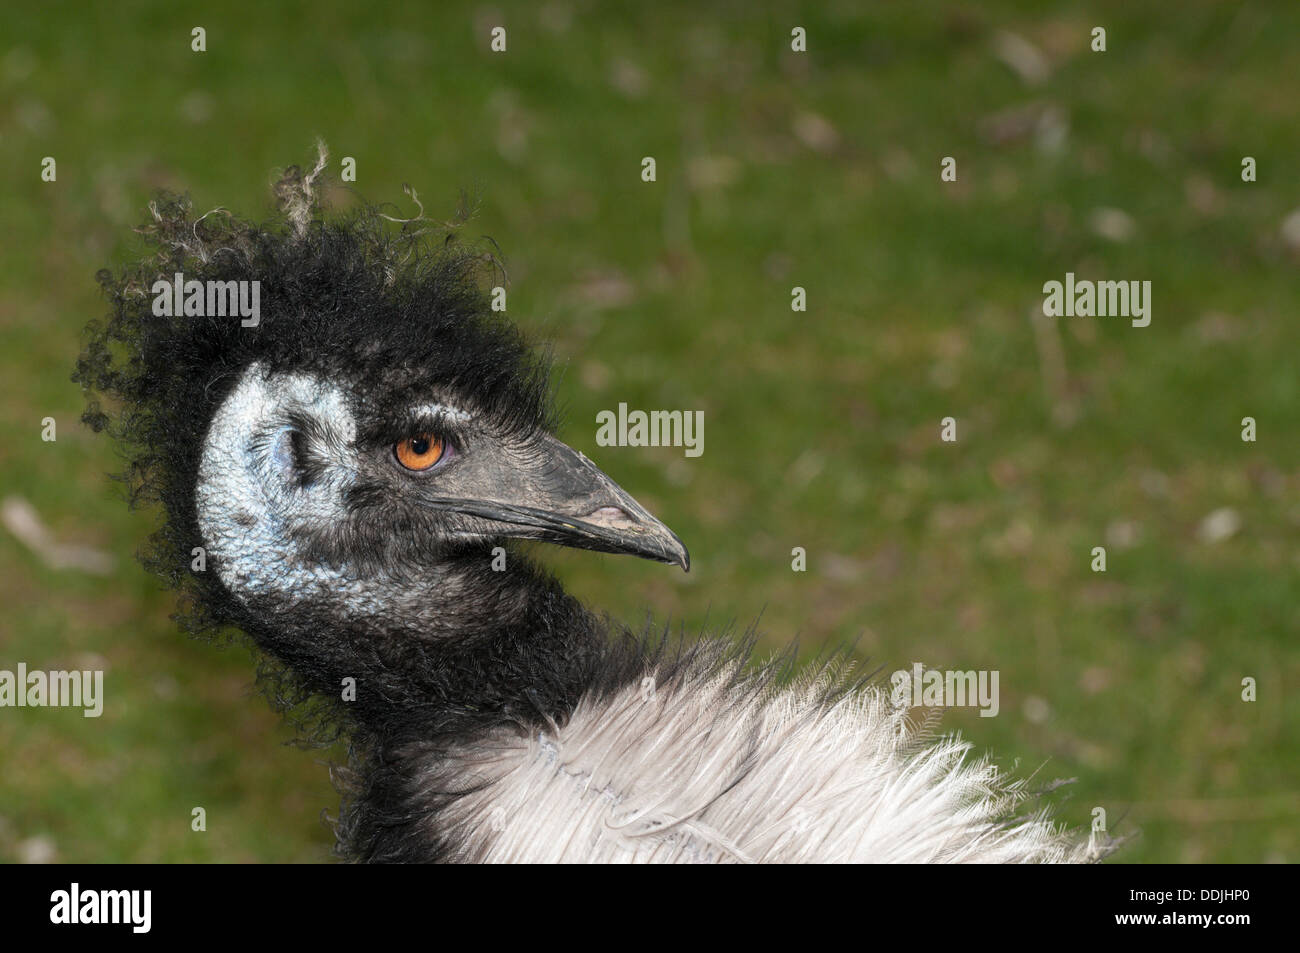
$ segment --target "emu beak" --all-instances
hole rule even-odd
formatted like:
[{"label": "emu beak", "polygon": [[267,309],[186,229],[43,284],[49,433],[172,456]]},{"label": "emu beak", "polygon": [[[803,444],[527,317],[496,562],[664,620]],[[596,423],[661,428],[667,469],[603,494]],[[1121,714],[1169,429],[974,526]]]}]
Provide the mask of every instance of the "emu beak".
[{"label": "emu beak", "polygon": [[529,462],[501,468],[493,482],[496,499],[428,499],[427,504],[501,523],[500,535],[518,538],[539,539],[567,546],[603,552],[633,555],[676,565],[689,572],[690,556],[680,539],[586,457],[550,435],[542,435],[538,452]]}]

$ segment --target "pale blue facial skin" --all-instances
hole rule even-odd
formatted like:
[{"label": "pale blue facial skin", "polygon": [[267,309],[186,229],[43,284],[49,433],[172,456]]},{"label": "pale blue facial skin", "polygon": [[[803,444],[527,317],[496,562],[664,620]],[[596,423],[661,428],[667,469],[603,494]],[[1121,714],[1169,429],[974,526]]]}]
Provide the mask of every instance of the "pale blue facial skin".
[{"label": "pale blue facial skin", "polygon": [[[355,420],[340,387],[302,375],[268,376],[259,364],[250,366],[214,416],[205,440],[196,493],[200,529],[221,580],[232,593],[242,597],[272,595],[295,600],[327,588],[349,591],[355,598],[363,595],[355,581],[336,569],[295,558],[294,531],[338,522],[344,519],[343,494],[355,478]],[[290,418],[294,416],[313,418],[327,438],[329,466],[310,487],[299,486],[290,478],[293,469]]]}]

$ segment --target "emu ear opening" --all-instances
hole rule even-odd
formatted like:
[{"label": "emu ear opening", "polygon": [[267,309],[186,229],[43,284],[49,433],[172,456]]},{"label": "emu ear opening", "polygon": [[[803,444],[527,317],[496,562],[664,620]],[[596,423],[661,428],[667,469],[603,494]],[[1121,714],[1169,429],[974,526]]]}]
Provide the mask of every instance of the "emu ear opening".
[{"label": "emu ear opening", "polygon": [[491,491],[469,497],[423,496],[422,505],[486,519],[498,525],[495,530],[500,536],[543,540],[566,546],[604,552],[633,555],[679,566],[689,572],[690,556],[681,539],[582,454],[546,433],[539,438],[540,447],[522,464],[516,459],[509,480],[494,481]]},{"label": "emu ear opening", "polygon": [[272,451],[272,462],[278,475],[287,486],[294,480],[294,476],[297,465],[294,441],[295,435],[293,430],[286,427],[277,433]]}]

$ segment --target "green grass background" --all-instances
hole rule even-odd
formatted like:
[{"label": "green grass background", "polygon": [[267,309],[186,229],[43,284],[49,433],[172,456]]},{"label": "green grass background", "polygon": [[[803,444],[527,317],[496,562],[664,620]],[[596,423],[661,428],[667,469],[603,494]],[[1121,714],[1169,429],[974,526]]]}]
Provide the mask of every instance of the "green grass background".
[{"label": "green grass background", "polygon": [[[561,436],[590,455],[681,535],[693,552],[693,571],[549,548],[537,551],[584,600],[636,622],[649,610],[687,626],[757,617],[771,649],[797,636],[806,651],[852,638],[873,666],[1000,670],[1002,713],[947,712],[943,724],[1041,777],[1077,777],[1062,817],[1083,825],[1100,805],[1120,831],[1140,831],[1117,861],[1294,861],[1300,853],[1297,555],[1299,520],[1297,242],[1281,226],[1300,202],[1296,3],[598,3],[557,1],[479,5],[180,3],[10,6],[0,47],[0,491],[30,500],[61,541],[93,544],[118,558],[109,577],[53,570],[0,528],[0,668],[105,668],[108,704],[97,721],[72,710],[0,709],[0,859],[86,861],[319,861],[330,855],[323,813],[337,804],[319,753],[282,746],[290,735],[252,691],[248,653],[185,641],[168,619],[173,600],[129,558],[150,527],[108,488],[113,452],[78,423],[82,397],[68,379],[84,323],[105,310],[91,276],[139,247],[131,231],[153,189],[189,190],[196,205],[264,215],[274,168],[309,160],[315,136],[357,162],[359,193],[400,203],[410,182],[433,215],[451,212],[460,186],[479,190],[484,204],[469,230],[497,239],[511,269],[509,313],[556,347],[569,414]],[[1119,318],[1033,321],[1045,280],[1080,277],[1151,280],[1154,320],[1142,330]],[[705,453],[595,446],[595,413],[619,403],[705,411]],[[1030,84],[997,55],[1001,30],[1033,43],[1050,71]],[[1197,532],[1208,513],[1227,507],[1241,520],[1235,536],[1213,543]],[[1121,209],[1133,226],[1126,241],[1104,237],[1092,224],[1103,208]],[[489,29],[507,27],[508,53],[487,50]],[[1108,546],[1108,572],[1090,572],[1090,548]],[[939,442],[939,420],[957,417],[958,443]],[[940,182],[940,157],[957,158],[958,182]],[[808,53],[789,51],[792,26],[807,28]],[[207,53],[190,52],[191,27],[207,28]],[[807,288],[808,312],[791,313],[792,286]],[[1107,28],[1108,51],[1089,50],[1091,27]],[[57,158],[57,182],[39,180],[41,157]],[[1240,181],[1244,155],[1258,159],[1258,182]],[[1245,415],[1258,419],[1258,443],[1239,439]],[[808,572],[791,572],[792,547],[807,548]],[[207,809],[208,831],[190,832],[192,807]],[[645,155],[658,159],[658,182],[640,181]],[[44,416],[58,420],[57,442],[39,439]],[[1258,679],[1258,702],[1240,700],[1246,676]]]}]

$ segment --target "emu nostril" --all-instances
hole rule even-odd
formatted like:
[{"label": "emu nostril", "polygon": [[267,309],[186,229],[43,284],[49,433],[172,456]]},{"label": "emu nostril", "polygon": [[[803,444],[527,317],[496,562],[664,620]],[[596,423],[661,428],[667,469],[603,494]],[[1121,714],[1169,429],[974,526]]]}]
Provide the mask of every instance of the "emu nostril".
[{"label": "emu nostril", "polygon": [[588,515],[586,519],[604,522],[618,521],[633,522],[632,517],[622,509],[616,506],[604,506],[595,510]]}]

